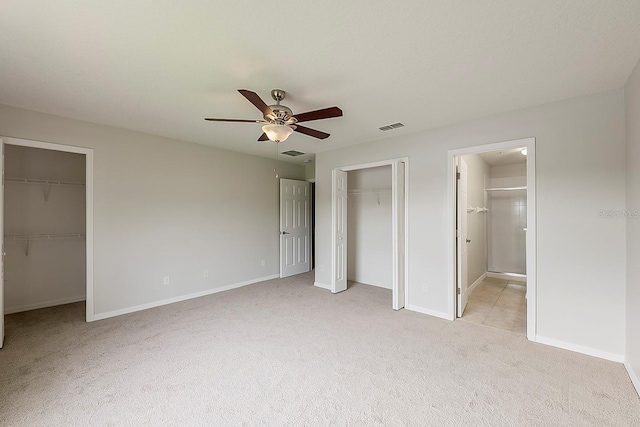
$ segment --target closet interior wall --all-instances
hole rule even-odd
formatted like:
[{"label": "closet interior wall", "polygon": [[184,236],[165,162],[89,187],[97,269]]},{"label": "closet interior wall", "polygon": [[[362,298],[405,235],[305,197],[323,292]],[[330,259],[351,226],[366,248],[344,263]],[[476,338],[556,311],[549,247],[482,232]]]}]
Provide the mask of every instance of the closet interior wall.
[{"label": "closet interior wall", "polygon": [[84,300],[86,296],[86,216],[85,155],[11,145],[5,145],[4,225],[5,243],[5,314]]},{"label": "closet interior wall", "polygon": [[393,269],[392,236],[392,170],[391,165],[357,170],[348,172],[348,180],[347,273],[348,280],[375,286],[392,289],[393,280],[392,273]]}]

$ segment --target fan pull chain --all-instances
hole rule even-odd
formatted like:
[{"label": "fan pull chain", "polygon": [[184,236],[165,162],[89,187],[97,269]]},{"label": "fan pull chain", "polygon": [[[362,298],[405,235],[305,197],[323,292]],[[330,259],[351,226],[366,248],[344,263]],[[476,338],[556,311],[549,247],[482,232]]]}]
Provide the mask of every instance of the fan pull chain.
[{"label": "fan pull chain", "polygon": [[[278,143],[274,141],[275,154],[276,155],[274,156],[277,163],[278,159]],[[274,168],[275,178],[278,179],[279,177],[279,175],[277,171],[277,168]]]}]

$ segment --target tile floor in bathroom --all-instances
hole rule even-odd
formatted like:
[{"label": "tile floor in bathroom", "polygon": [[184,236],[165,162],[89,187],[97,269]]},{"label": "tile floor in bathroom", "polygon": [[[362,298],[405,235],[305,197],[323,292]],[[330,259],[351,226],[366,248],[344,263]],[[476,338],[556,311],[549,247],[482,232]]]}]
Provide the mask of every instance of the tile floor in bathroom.
[{"label": "tile floor in bathroom", "polygon": [[467,306],[462,316],[462,320],[481,324],[508,331],[526,335],[526,301],[525,297],[526,287],[525,282],[512,281],[494,278],[485,278],[482,283],[475,287],[469,297]]}]

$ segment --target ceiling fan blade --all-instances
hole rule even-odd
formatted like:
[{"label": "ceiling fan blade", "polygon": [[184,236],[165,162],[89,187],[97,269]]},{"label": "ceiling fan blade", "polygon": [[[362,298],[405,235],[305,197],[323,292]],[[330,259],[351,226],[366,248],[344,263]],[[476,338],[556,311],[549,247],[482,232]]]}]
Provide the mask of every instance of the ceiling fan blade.
[{"label": "ceiling fan blade", "polygon": [[298,125],[296,125],[296,127],[295,131],[298,132],[302,133],[306,135],[320,139],[324,139],[329,138],[330,134],[320,131],[302,126]]},{"label": "ceiling fan blade", "polygon": [[252,123],[259,123],[262,122],[258,120],[242,119],[231,119],[211,118],[205,118],[205,120],[209,121],[228,122],[233,122]]},{"label": "ceiling fan blade", "polygon": [[263,116],[271,115],[274,113],[269,106],[254,92],[244,89],[239,89],[238,92],[240,93],[263,113]]},{"label": "ceiling fan blade", "polygon": [[327,108],[304,113],[294,115],[298,122],[303,122],[336,117],[340,117],[344,114],[341,109],[335,106]]},{"label": "ceiling fan blade", "polygon": [[267,133],[263,133],[258,139],[257,141],[265,141],[269,140],[268,136],[265,134]]}]

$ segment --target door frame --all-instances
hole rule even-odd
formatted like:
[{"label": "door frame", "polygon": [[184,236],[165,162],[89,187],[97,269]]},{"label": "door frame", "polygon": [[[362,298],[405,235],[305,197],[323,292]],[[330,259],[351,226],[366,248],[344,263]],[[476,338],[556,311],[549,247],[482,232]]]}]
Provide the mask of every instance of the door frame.
[{"label": "door frame", "polygon": [[86,228],[85,232],[86,248],[86,321],[90,322],[94,321],[95,315],[94,287],[94,253],[93,249],[94,237],[93,203],[94,179],[93,149],[89,148],[30,140],[8,137],[0,137],[4,144],[72,153],[81,154],[85,155],[85,176],[86,206]]},{"label": "door frame", "polygon": [[[390,166],[393,168],[395,164],[399,162],[404,163],[404,258],[404,303],[403,307],[407,307],[409,299],[409,288],[408,284],[409,270],[409,258],[408,254],[409,240],[409,157],[403,157],[373,162],[337,167],[332,170],[332,175],[335,175],[335,171],[340,171],[347,172],[383,166]],[[337,267],[335,253],[336,243],[335,223],[336,219],[332,218],[332,250],[331,269],[332,273],[331,284],[332,293],[335,288],[336,277],[335,272]],[[397,260],[399,256],[399,248],[397,242],[399,236],[393,235],[392,259]],[[335,212],[337,208],[337,197],[335,188],[332,188],[332,212]],[[392,288],[392,292],[398,292],[398,276],[400,272],[398,271],[393,279]],[[392,194],[396,194],[398,190],[394,179],[392,179]],[[347,264],[345,264],[345,271],[347,268]]]},{"label": "door frame", "polygon": [[456,320],[457,289],[456,276],[457,262],[456,237],[456,172],[455,161],[458,156],[525,147],[527,148],[526,164],[527,168],[527,229],[526,252],[527,302],[527,338],[531,341],[536,341],[537,327],[537,234],[536,211],[536,200],[535,137],[473,146],[448,151],[447,163],[448,167],[448,216],[449,228],[448,247],[448,279],[449,283],[448,314],[450,320]]}]

